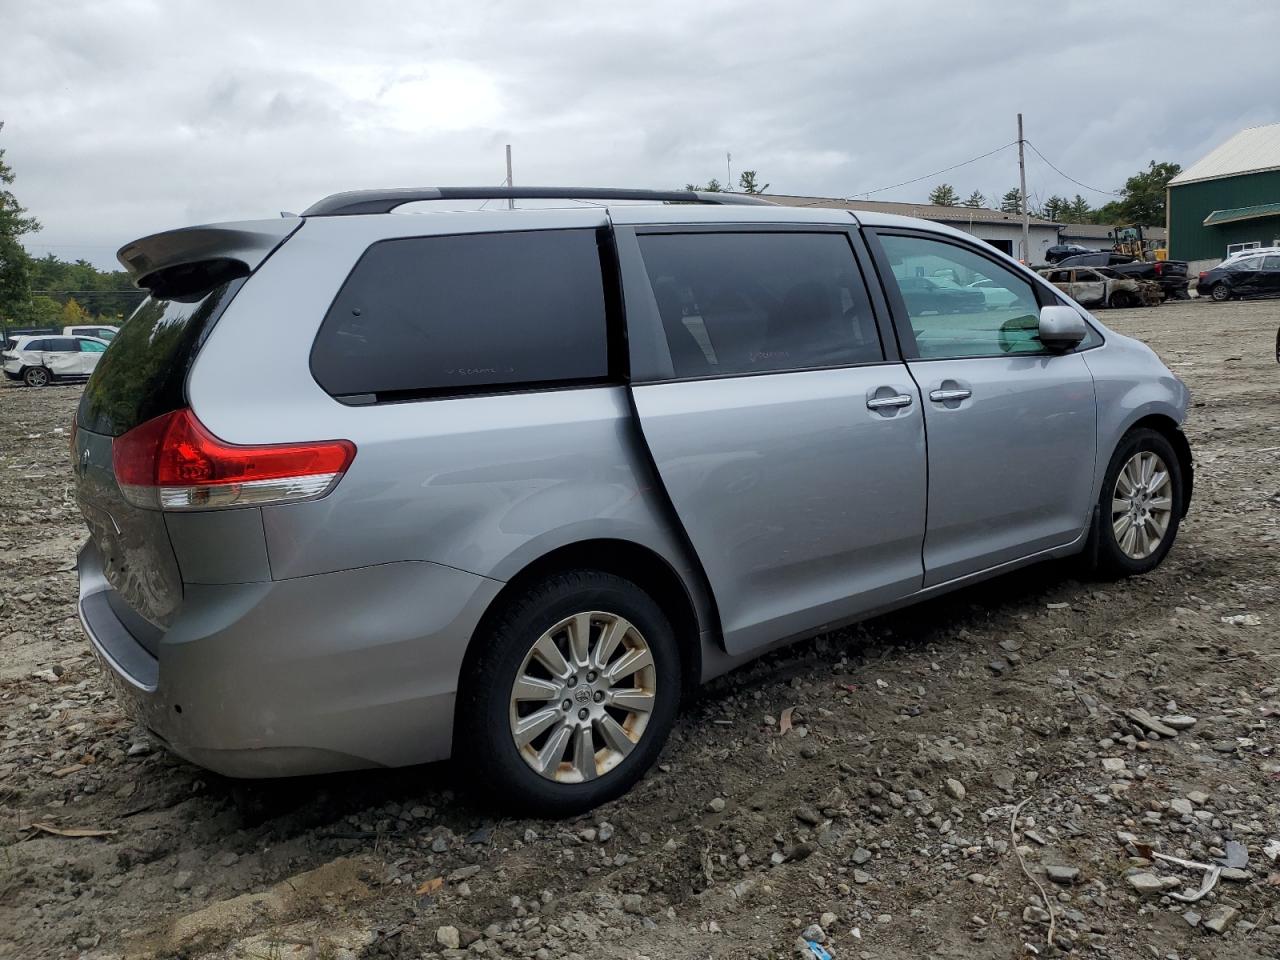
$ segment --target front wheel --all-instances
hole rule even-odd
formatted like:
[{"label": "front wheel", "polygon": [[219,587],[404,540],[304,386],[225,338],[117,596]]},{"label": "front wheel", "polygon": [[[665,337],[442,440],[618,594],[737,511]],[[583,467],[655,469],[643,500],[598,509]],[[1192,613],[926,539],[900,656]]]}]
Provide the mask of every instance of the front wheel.
[{"label": "front wheel", "polygon": [[1210,296],[1213,301],[1218,302],[1227,302],[1231,297],[1231,289],[1224,283],[1217,283],[1210,289]]},{"label": "front wheel", "polygon": [[1163,435],[1151,429],[1137,429],[1125,435],[1113,455],[1101,490],[1098,520],[1095,531],[1098,569],[1104,576],[1121,577],[1148,573],[1164,560],[1176,537],[1182,513],[1183,482],[1180,465],[1173,447]]},{"label": "front wheel", "polygon": [[675,720],[682,684],[680,657],[673,629],[657,603],[638,586],[616,575],[588,569],[553,576],[509,601],[475,642],[481,645],[465,667],[455,719],[453,756],[485,798],[518,815],[571,816],[618,797],[636,783],[656,758]]},{"label": "front wheel", "polygon": [[42,387],[48,385],[51,379],[49,372],[46,368],[40,367],[28,367],[22,376],[25,384],[30,387]]}]

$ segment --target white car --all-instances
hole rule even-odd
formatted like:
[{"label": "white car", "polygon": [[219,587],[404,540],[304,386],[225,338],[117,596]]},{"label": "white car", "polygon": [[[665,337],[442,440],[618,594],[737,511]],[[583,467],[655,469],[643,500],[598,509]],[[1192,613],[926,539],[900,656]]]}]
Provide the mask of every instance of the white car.
[{"label": "white car", "polygon": [[988,309],[1000,309],[1012,307],[1017,301],[1017,296],[1011,291],[988,278],[981,278],[967,285],[968,289],[977,291],[982,293]]},{"label": "white car", "polygon": [[118,334],[119,327],[112,325],[77,325],[64,327],[62,331],[64,336],[84,336],[110,342]]},{"label": "white car", "polygon": [[998,285],[991,279],[982,277],[967,284],[962,285],[949,276],[935,276],[928,278],[932,282],[950,289],[975,291],[981,293],[985,302],[987,310],[1008,308],[1014,305],[1018,299],[1014,293],[1007,289]]},{"label": "white car", "polygon": [[56,380],[67,379],[84,379],[91,375],[108,344],[103,339],[81,336],[26,335],[15,338],[11,347],[0,354],[6,379],[19,380],[32,387],[44,386]]}]

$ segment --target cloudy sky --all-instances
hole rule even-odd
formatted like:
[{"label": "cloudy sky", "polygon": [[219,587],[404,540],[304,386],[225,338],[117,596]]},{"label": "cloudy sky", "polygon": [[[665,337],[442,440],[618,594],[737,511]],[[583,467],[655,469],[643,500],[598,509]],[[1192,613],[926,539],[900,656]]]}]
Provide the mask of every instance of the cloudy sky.
[{"label": "cloudy sky", "polygon": [[[1016,112],[1025,113],[1028,138],[1062,172],[1090,186],[1111,190],[1153,158],[1189,164],[1241,127],[1280,121],[1279,6],[1271,2],[1234,4],[1222,9],[1057,2],[720,2],[399,2],[116,0],[104,2],[0,0],[5,52],[0,59],[0,145],[17,174],[17,197],[45,224],[28,249],[112,266],[114,249],[141,234],[192,223],[277,215],[339,190],[393,185],[498,184],[504,176],[503,145],[513,143],[516,183],[676,187],[725,175],[725,153],[732,152],[734,171],[755,168],[776,193],[850,197],[947,167],[1014,141]],[[938,180],[997,197],[1017,181],[1016,150],[1010,150],[921,183],[873,194],[876,199],[920,200]],[[1098,204],[1109,198],[1066,181],[1032,154],[1028,189],[1035,195],[1082,193]]]}]

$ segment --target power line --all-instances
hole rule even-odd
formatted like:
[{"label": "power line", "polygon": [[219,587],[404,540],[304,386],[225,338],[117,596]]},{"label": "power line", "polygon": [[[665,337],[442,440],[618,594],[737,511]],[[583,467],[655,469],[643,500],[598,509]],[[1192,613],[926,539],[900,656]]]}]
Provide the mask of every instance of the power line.
[{"label": "power line", "polygon": [[[995,149],[961,162],[927,174],[905,181],[867,191],[859,191],[848,195],[852,197],[869,197],[874,194],[890,190],[920,182],[968,165],[996,154],[1015,145],[1017,141],[1015,140]],[[808,206],[830,201],[827,197],[802,206]],[[847,202],[848,198],[840,198]]]},{"label": "power line", "polygon": [[1032,141],[1026,140],[1026,144],[1052,169],[1061,176],[1074,184],[1092,192],[1113,196],[1124,197],[1123,193],[1115,191],[1101,189],[1085,184],[1066,174],[1057,167],[1042,154]]},{"label": "power line", "polygon": [[31,290],[31,294],[48,296],[53,295],[64,295],[83,296],[87,295],[104,296],[128,295],[132,294],[146,296],[148,291],[134,288],[113,291],[91,290]]}]

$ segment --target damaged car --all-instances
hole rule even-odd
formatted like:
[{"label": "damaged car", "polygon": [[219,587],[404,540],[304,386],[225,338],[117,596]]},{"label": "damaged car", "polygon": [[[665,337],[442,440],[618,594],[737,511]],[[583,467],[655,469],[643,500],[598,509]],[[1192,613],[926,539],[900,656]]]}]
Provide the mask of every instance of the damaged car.
[{"label": "damaged car", "polygon": [[1159,285],[1153,282],[1125,277],[1106,267],[1075,267],[1071,268],[1046,268],[1039,271],[1049,282],[1083,306],[1122,308],[1157,305],[1163,301],[1164,295]]}]

